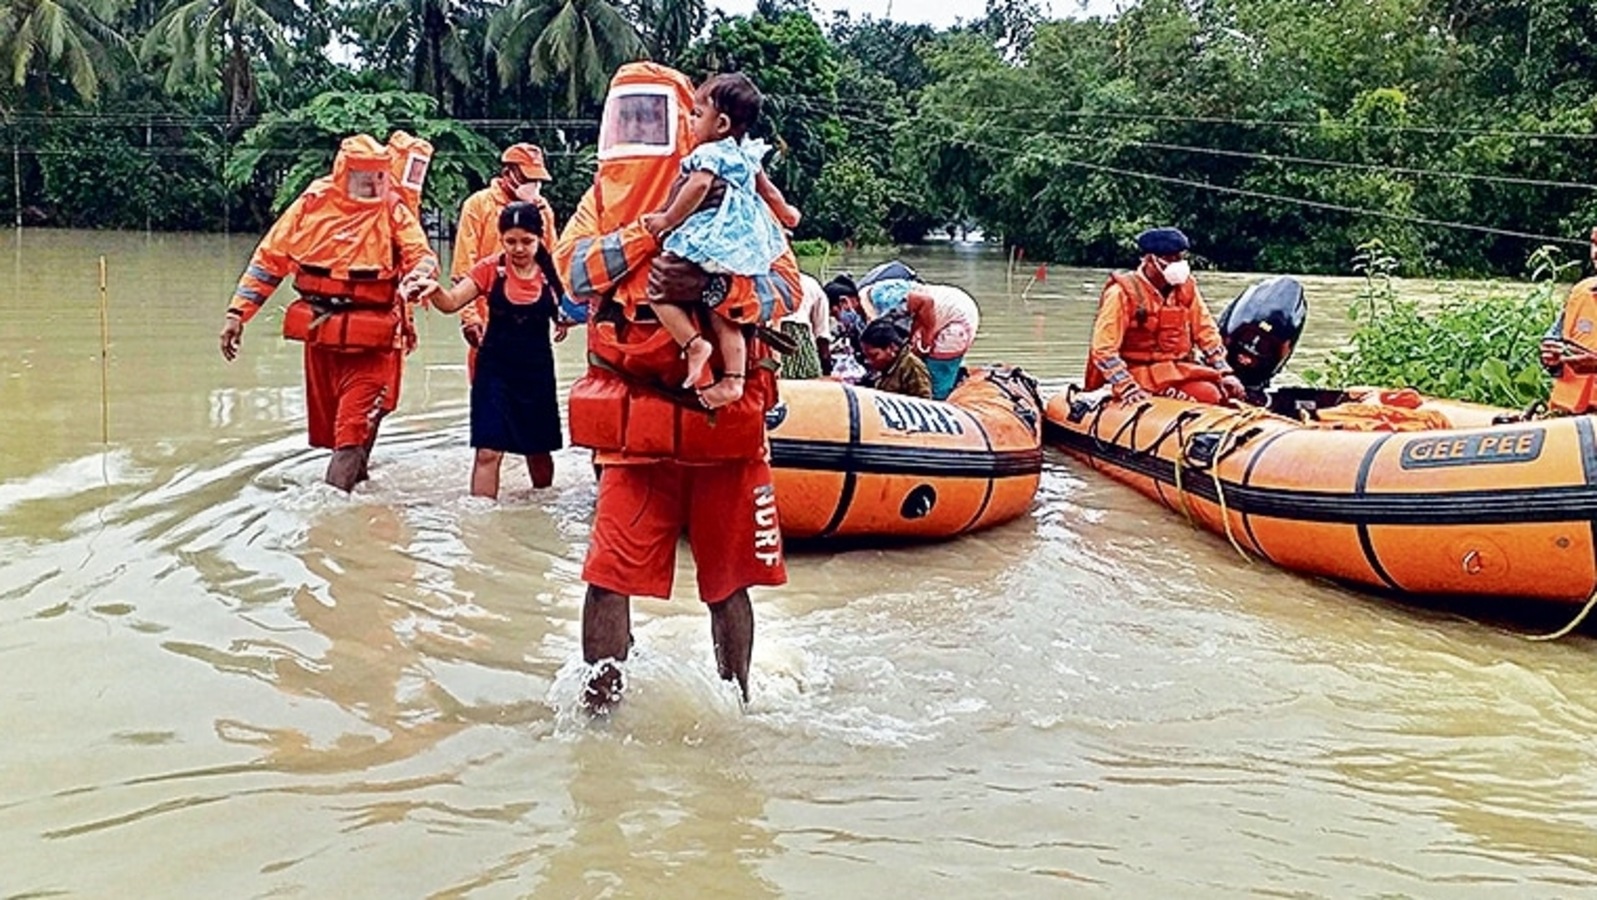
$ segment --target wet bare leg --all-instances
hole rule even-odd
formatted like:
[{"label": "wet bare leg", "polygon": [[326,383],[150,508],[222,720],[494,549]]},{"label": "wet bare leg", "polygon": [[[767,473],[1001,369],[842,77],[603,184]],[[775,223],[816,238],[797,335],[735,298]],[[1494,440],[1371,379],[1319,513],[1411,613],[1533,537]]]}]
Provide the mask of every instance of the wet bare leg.
[{"label": "wet bare leg", "polygon": [[475,452],[474,465],[471,480],[471,495],[491,499],[497,499],[500,485],[500,475],[503,452],[482,448],[477,448]]},{"label": "wet bare leg", "polygon": [[346,492],[351,492],[366,468],[367,452],[364,444],[336,449],[333,453],[326,472],[325,481],[329,484]]},{"label": "wet bare leg", "polygon": [[742,700],[746,704],[749,699],[749,675],[754,635],[754,617],[748,591],[741,588],[722,601],[710,605],[712,636],[719,675],[724,681],[735,681],[739,688]]},{"label": "wet bare leg", "polygon": [[365,455],[362,461],[362,465],[357,477],[357,483],[369,480],[369,469],[370,461],[378,435],[380,425],[387,412],[379,411],[374,417],[369,435],[364,446]]},{"label": "wet bare leg", "polygon": [[554,462],[550,453],[530,455],[526,457],[529,474],[533,487],[540,489],[549,487],[552,483],[554,475]]},{"label": "wet bare leg", "polygon": [[584,602],[582,628],[582,642],[585,663],[597,666],[591,675],[584,691],[583,705],[592,715],[605,715],[621,700],[624,684],[622,673],[616,662],[627,660],[631,643],[630,622],[630,600],[628,596],[590,585]]}]

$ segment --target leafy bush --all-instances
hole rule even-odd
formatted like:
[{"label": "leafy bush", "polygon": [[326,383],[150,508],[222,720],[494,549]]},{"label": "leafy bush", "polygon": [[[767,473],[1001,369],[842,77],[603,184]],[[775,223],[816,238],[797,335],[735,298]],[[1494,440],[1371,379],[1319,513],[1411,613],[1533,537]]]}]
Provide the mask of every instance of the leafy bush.
[{"label": "leafy bush", "polygon": [[424,195],[424,206],[443,210],[451,216],[469,192],[468,173],[475,173],[479,180],[498,170],[498,149],[464,124],[440,116],[435,99],[425,95],[395,91],[372,93],[329,91],[316,96],[306,105],[284,113],[268,113],[246,132],[223,172],[229,187],[240,187],[258,179],[276,185],[272,207],[275,212],[284,208],[316,178],[329,173],[341,138],[362,132],[384,142],[394,128],[403,128],[435,145],[435,156],[429,168]]},{"label": "leafy bush", "polygon": [[1425,394],[1520,409],[1547,396],[1549,381],[1538,361],[1538,342],[1561,308],[1564,291],[1557,285],[1558,274],[1579,264],[1559,261],[1557,249],[1543,246],[1530,257],[1531,286],[1496,287],[1484,296],[1448,298],[1433,310],[1424,310],[1416,301],[1398,298],[1391,280],[1400,263],[1378,240],[1361,244],[1353,266],[1366,282],[1346,314],[1354,324],[1349,347],[1331,352],[1325,369],[1305,371],[1305,380],[1319,386],[1373,385],[1387,387],[1411,387]]},{"label": "leafy bush", "polygon": [[812,238],[792,241],[791,245],[795,255],[801,258],[820,258],[832,256],[836,251],[832,244],[825,240]]}]

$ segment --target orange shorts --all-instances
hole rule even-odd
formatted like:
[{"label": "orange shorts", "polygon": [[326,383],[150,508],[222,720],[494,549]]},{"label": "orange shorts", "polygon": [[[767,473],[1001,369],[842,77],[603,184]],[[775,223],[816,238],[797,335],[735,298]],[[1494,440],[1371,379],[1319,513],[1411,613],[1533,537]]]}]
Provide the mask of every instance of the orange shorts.
[{"label": "orange shorts", "polygon": [[582,580],[599,588],[630,596],[669,597],[673,586],[678,539],[685,528],[695,563],[700,600],[709,603],[720,602],[742,588],[785,585],[786,575],[771,472],[768,463],[761,461],[692,465],[665,461],[642,464],[605,465],[601,474],[594,521]]},{"label": "orange shorts", "polygon": [[333,449],[365,445],[376,420],[396,407],[404,358],[401,350],[344,351],[306,344],[304,361],[310,446]]}]

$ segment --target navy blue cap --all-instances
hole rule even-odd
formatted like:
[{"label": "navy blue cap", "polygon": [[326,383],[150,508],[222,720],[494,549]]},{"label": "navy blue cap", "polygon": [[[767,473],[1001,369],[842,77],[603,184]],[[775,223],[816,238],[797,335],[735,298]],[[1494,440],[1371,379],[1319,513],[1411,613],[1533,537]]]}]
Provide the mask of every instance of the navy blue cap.
[{"label": "navy blue cap", "polygon": [[1136,243],[1140,253],[1161,256],[1173,255],[1190,250],[1190,243],[1186,235],[1175,227],[1163,227],[1146,230],[1137,236]]}]

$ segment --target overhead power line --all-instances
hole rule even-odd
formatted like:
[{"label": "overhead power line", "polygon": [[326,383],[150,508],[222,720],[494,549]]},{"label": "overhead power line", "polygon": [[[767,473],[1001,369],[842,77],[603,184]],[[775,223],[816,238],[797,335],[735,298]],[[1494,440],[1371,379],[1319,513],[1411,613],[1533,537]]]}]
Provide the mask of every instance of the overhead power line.
[{"label": "overhead power line", "polygon": [[[1042,158],[1048,163],[1124,177],[1175,185],[1211,192],[1352,215],[1365,216],[1426,226],[1446,228],[1550,244],[1584,248],[1589,246],[1589,238],[1578,239],[1439,219],[1407,213],[1365,208],[1224,185],[1076,159],[1050,155]],[[934,131],[926,134],[926,138],[946,145],[970,147],[992,153],[1013,156],[1031,152],[1021,147],[1001,146],[956,135]],[[891,127],[877,123],[878,127]]]}]

